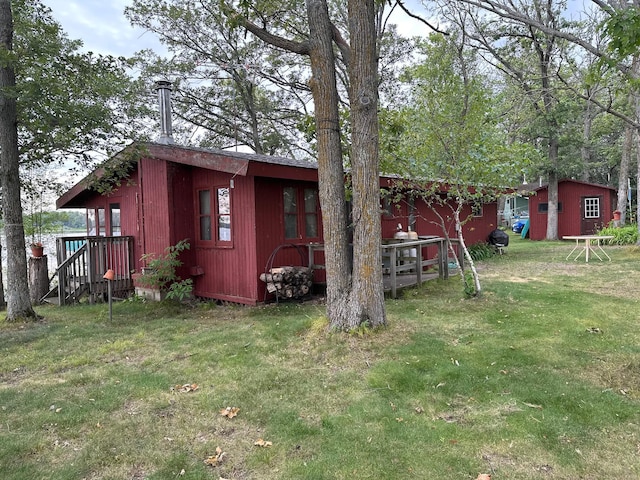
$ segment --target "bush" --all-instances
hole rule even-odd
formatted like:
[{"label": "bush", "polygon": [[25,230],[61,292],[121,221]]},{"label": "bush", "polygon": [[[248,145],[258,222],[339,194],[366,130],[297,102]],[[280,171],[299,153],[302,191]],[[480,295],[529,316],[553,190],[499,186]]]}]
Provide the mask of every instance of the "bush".
[{"label": "bush", "polygon": [[599,235],[613,236],[614,238],[609,240],[607,243],[611,245],[635,245],[638,240],[638,228],[636,224],[632,224],[621,227],[616,227],[609,223],[609,226],[605,227],[598,232]]},{"label": "bush", "polygon": [[185,239],[180,241],[176,245],[168,247],[162,255],[150,254],[145,254],[141,257],[141,261],[146,263],[145,272],[139,279],[140,283],[148,287],[158,288],[167,292],[167,298],[182,301],[190,296],[193,288],[193,283],[191,279],[180,279],[176,273],[176,269],[182,265],[179,256],[181,252],[190,248],[189,242]]},{"label": "bush", "polygon": [[485,259],[490,258],[495,255],[496,251],[495,247],[485,242],[479,242],[474,244],[469,247],[469,253],[471,257],[474,261],[484,260]]}]

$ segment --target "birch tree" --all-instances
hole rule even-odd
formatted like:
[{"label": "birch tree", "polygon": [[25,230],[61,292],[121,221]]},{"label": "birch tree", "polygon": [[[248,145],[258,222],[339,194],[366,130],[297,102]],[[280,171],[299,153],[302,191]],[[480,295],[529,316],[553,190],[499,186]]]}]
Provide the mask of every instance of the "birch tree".
[{"label": "birch tree", "polygon": [[[404,76],[406,82],[411,86],[407,104],[401,111],[403,127],[396,147],[398,156],[407,160],[397,172],[403,178],[413,179],[407,184],[400,180],[396,188],[424,201],[439,219],[444,236],[448,238],[451,223],[464,255],[464,259],[455,259],[460,263],[467,261],[472,278],[461,276],[465,291],[474,297],[480,295],[482,290],[480,277],[467,247],[464,235],[464,225],[471,219],[463,214],[463,208],[470,205],[474,207],[496,199],[504,192],[504,186],[516,183],[521,171],[528,166],[527,157],[533,152],[516,142],[509,143],[500,131],[498,119],[500,115],[494,93],[485,85],[489,83],[479,70],[476,54],[465,46],[464,33],[452,31],[448,37],[434,33],[422,44],[423,62],[407,69]],[[440,214],[443,207],[449,211],[448,218]]]}]

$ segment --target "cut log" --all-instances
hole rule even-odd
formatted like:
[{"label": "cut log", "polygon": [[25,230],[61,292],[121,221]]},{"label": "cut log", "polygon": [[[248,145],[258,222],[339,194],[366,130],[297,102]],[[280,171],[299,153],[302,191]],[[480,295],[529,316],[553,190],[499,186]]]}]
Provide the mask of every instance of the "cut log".
[{"label": "cut log", "polygon": [[297,266],[283,266],[271,268],[268,272],[260,274],[260,280],[266,283],[267,291],[272,294],[286,298],[298,298],[308,294],[313,284],[312,278],[313,272],[312,268]]},{"label": "cut log", "polygon": [[47,256],[45,255],[41,257],[29,257],[28,262],[29,284],[29,291],[31,303],[34,305],[38,305],[40,301],[49,291],[48,264]]}]

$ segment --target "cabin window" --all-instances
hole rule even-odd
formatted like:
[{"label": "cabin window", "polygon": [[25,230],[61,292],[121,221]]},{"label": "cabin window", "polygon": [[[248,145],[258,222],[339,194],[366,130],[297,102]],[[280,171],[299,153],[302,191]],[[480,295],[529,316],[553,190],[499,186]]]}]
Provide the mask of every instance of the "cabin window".
[{"label": "cabin window", "polygon": [[[538,203],[538,213],[544,213],[544,214],[548,213],[548,202]],[[557,210],[559,213],[562,212],[562,202],[559,202],[558,205]]]},{"label": "cabin window", "polygon": [[105,236],[106,232],[106,223],[105,208],[95,208],[93,209],[87,209],[87,229],[88,235],[93,236]]},{"label": "cabin window", "polygon": [[110,236],[121,236],[120,203],[115,203],[110,205],[109,213],[110,223]]},{"label": "cabin window", "polygon": [[318,192],[314,189],[308,188],[304,189],[305,211],[305,237],[312,238],[318,237]]},{"label": "cabin window", "polygon": [[210,190],[201,190],[198,192],[199,198],[199,232],[200,240],[207,241],[212,240],[211,225],[211,194]]},{"label": "cabin window", "polygon": [[408,199],[408,212],[409,210],[408,219],[408,227],[410,231],[416,231],[417,214],[417,210],[415,204],[415,198],[411,196]]},{"label": "cabin window", "polygon": [[590,197],[588,198],[584,198],[584,214],[585,218],[600,218],[600,197]]},{"label": "cabin window", "polygon": [[284,228],[285,238],[290,239],[315,239],[319,237],[319,208],[318,191],[314,188],[305,188],[285,187],[283,190]]},{"label": "cabin window", "polygon": [[386,195],[385,194],[382,198],[382,215],[386,218],[392,218],[393,216],[393,207],[392,202],[390,196]]},{"label": "cabin window", "polygon": [[198,190],[199,226],[199,240],[204,241],[214,241],[219,245],[227,245],[232,241],[231,222],[231,207],[230,188],[226,186],[212,189]]},{"label": "cabin window", "polygon": [[297,226],[298,222],[297,207],[297,189],[291,187],[287,187],[283,189],[284,211],[285,238],[298,238],[298,230]]},{"label": "cabin window", "polygon": [[217,240],[220,242],[231,242],[231,216],[230,193],[230,189],[227,187],[220,187],[216,189],[216,204],[217,226],[218,236]]}]

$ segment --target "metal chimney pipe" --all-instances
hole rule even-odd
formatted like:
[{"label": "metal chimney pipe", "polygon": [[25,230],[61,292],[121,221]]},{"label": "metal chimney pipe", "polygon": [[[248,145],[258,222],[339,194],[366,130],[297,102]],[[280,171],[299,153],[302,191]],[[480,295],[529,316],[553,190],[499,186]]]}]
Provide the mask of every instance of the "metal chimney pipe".
[{"label": "metal chimney pipe", "polygon": [[158,143],[167,144],[173,144],[174,142],[172,135],[171,95],[172,83],[166,80],[160,80],[155,82],[155,89],[158,93],[158,98],[160,114],[160,136],[157,141]]}]

